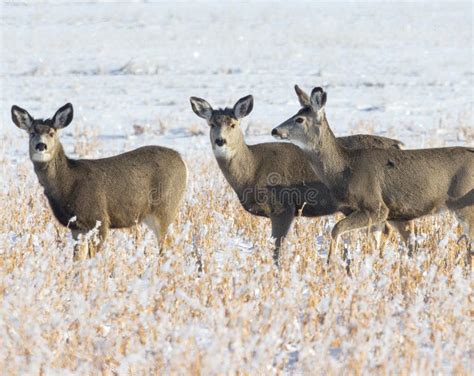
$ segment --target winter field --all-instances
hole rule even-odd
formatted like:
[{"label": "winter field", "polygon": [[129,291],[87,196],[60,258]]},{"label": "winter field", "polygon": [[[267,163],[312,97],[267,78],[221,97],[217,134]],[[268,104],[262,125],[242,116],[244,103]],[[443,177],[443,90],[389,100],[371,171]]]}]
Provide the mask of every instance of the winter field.
[{"label": "winter field", "polygon": [[[0,375],[131,374],[251,374],[366,375],[473,374],[472,276],[467,263],[465,240],[458,241],[462,230],[450,213],[416,220],[417,253],[411,259],[395,234],[381,257],[363,230],[344,239],[352,257],[353,277],[347,276],[340,254],[329,268],[325,261],[335,217],[297,220],[282,251],[280,271],[273,267],[269,220],[245,213],[220,171],[210,148],[207,125],[190,110],[189,96],[203,97],[216,107],[233,105],[241,96],[254,94],[254,111],[242,122],[248,143],[271,141],[270,130],[300,109],[292,87],[296,83],[308,90],[323,85],[328,92],[327,117],[336,134],[372,133],[401,139],[408,148],[474,144],[473,93],[473,9],[471,3],[379,3],[253,2],[31,4],[9,1],[1,4],[0,127],[1,212],[0,219]],[[190,171],[186,200],[168,235],[162,256],[157,255],[154,234],[145,227],[112,231],[102,252],[91,260],[72,262],[73,239],[54,219],[28,157],[28,136],[12,124],[9,110],[14,103],[28,110],[34,117],[50,117],[66,102],[74,104],[75,120],[60,136],[70,157],[103,158],[147,144],[167,145],[181,151]],[[202,260],[203,272],[197,272],[196,259]]]}]

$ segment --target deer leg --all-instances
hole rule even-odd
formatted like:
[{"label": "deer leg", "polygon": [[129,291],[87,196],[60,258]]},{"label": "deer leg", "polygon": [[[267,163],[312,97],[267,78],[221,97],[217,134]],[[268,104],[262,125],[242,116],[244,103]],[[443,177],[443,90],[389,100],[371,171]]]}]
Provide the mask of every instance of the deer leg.
[{"label": "deer leg", "polygon": [[339,240],[339,236],[336,238],[332,238],[330,243],[329,252],[328,250],[327,264],[331,263],[330,262],[331,256],[335,251],[337,251]]},{"label": "deer leg", "polygon": [[93,258],[102,248],[107,237],[109,228],[107,224],[103,223],[99,226],[98,233],[98,239],[95,241],[93,238],[89,239],[89,250],[88,254],[90,258]]},{"label": "deer leg", "polygon": [[373,223],[378,223],[385,222],[388,213],[388,209],[380,209],[375,212],[368,212],[356,211],[352,213],[338,222],[334,227],[331,234],[332,239],[331,244],[330,251],[328,254],[328,264],[330,260],[331,251],[335,250],[340,237],[343,233],[362,228],[370,226]]},{"label": "deer leg", "polygon": [[384,222],[377,225],[373,225],[370,229],[370,231],[374,239],[376,249],[379,249],[379,257],[383,259],[383,255],[387,241],[390,236],[392,232],[392,229],[388,222]]},{"label": "deer leg", "polygon": [[415,236],[414,221],[410,220],[408,221],[390,221],[390,224],[396,228],[406,246],[408,247],[408,254],[411,258],[415,250]]},{"label": "deer leg", "polygon": [[88,252],[88,242],[80,242],[80,235],[85,235],[86,233],[85,231],[77,230],[71,230],[72,236],[76,243],[74,246],[73,259],[73,261],[81,261],[86,259]]},{"label": "deer leg", "polygon": [[469,265],[469,269],[472,270],[472,258],[474,254],[474,206],[469,206],[455,211],[457,219],[461,223],[463,230],[463,234],[458,241],[458,244],[461,239],[465,238],[467,243],[467,252],[466,256],[467,260],[467,265]]},{"label": "deer leg", "polygon": [[81,242],[80,241],[81,234],[84,238],[88,233],[89,231],[83,229],[77,230],[71,230],[73,239],[77,242],[74,247],[73,261],[79,261],[84,260],[88,257],[90,258],[95,257],[96,253],[100,251],[107,236],[109,228],[105,222],[103,221],[98,229],[98,240],[96,243],[93,236]]},{"label": "deer leg", "polygon": [[385,248],[388,240],[393,232],[393,229],[389,222],[384,222],[383,227],[383,233],[382,240],[379,246],[379,256],[382,258],[384,254]]},{"label": "deer leg", "polygon": [[337,250],[338,243],[341,235],[346,232],[357,229],[369,226],[371,224],[369,216],[364,212],[354,212],[349,215],[338,222],[336,224],[332,230],[331,235],[331,242],[327,263],[329,264],[332,253]]},{"label": "deer leg", "polygon": [[173,221],[175,217],[175,215],[176,214],[173,213],[169,214],[161,216],[159,220],[160,224],[160,232],[163,239],[163,241],[168,232],[169,227]]},{"label": "deer leg", "polygon": [[162,240],[163,242],[162,235],[166,232],[167,226],[162,226],[161,222],[158,216],[159,215],[154,215],[152,214],[146,217],[145,217],[143,221],[147,226],[154,234],[157,240],[158,248],[158,253],[161,254]]},{"label": "deer leg", "polygon": [[272,225],[272,237],[275,238],[275,247],[273,255],[273,259],[276,266],[279,266],[279,255],[281,246],[284,239],[288,233],[294,219],[294,213],[289,211],[270,217]]}]

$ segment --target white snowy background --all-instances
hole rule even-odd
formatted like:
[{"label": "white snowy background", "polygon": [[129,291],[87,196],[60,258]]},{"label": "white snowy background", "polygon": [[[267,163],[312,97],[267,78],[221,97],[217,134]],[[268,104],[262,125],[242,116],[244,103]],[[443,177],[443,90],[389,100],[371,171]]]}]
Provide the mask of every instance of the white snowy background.
[{"label": "white snowy background", "polygon": [[[110,139],[110,149],[115,152],[124,149],[120,138],[132,135],[134,124],[149,126],[153,131],[126,144],[132,146],[153,143],[173,145],[192,156],[210,152],[207,136],[190,137],[190,126],[207,133],[206,125],[190,111],[189,97],[193,95],[205,98],[215,107],[231,105],[242,96],[253,93],[255,101],[254,111],[243,125],[249,125],[250,143],[266,139],[272,127],[297,111],[299,107],[292,87],[297,83],[308,91],[315,86],[324,86],[328,92],[327,114],[336,134],[368,132],[399,137],[410,147],[463,143],[467,141],[456,129],[461,121],[472,126],[473,106],[473,41],[472,5],[468,3],[414,3],[220,2],[160,3],[122,4],[4,4],[1,9],[2,37],[0,117],[2,134],[9,133],[18,143],[18,151],[11,148],[5,152],[10,155],[26,156],[23,135],[11,124],[9,110],[12,104],[22,106],[38,117],[50,117],[65,101],[75,105],[76,122],[96,130],[99,139]],[[361,122],[369,123],[371,128],[360,126]]]},{"label": "white snowy background", "polygon": [[[255,221],[254,233],[242,233],[232,214],[239,212],[239,221],[251,219],[242,214],[216,166],[209,143],[207,125],[190,110],[189,96],[205,97],[214,107],[230,106],[245,95],[254,94],[254,111],[242,122],[249,143],[268,141],[271,129],[300,109],[292,87],[297,84],[309,91],[313,86],[324,86],[328,92],[327,117],[336,134],[371,133],[400,138],[408,147],[473,145],[473,7],[471,3],[436,2],[294,2],[42,3],[7,1],[0,6],[0,163],[1,195],[0,261],[4,278],[0,282],[0,363],[24,374],[96,373],[108,367],[120,374],[149,369],[162,354],[165,369],[183,373],[198,351],[203,372],[210,374],[244,372],[309,371],[338,374],[360,361],[364,371],[398,373],[401,368],[412,375],[425,371],[457,374],[458,367],[471,371],[469,301],[470,281],[461,268],[462,253],[452,256],[457,240],[452,218],[445,216],[423,222],[427,232],[421,235],[424,247],[414,260],[400,259],[393,243],[383,262],[374,255],[356,258],[361,270],[353,280],[341,273],[331,277],[318,272],[322,261],[314,255],[326,246],[331,221],[304,220],[296,233],[307,235],[305,248],[292,236],[287,254],[296,253],[289,269],[274,277],[270,263],[262,265],[257,253],[270,253],[268,220]],[[176,245],[188,252],[150,261],[142,250],[155,248],[154,238],[146,229],[140,242],[121,231],[113,232],[103,253],[79,266],[70,261],[72,242],[52,219],[27,155],[28,137],[11,123],[10,108],[15,103],[37,117],[50,117],[65,102],[74,104],[75,120],[61,135],[67,153],[74,157],[104,157],[150,143],[178,148],[194,171],[186,199],[192,217],[174,232]],[[195,244],[210,244],[205,250],[210,272],[196,279],[192,264],[186,263]],[[228,302],[220,303],[221,286],[234,286]],[[221,214],[215,201],[223,197],[232,201]],[[312,233],[309,229],[315,222],[325,233]],[[409,277],[398,279],[397,264]],[[212,200],[213,210],[206,218],[203,214]],[[207,295],[216,300],[213,307],[206,306]],[[307,262],[298,252],[314,257]],[[208,223],[195,224],[193,216]],[[246,256],[258,267],[244,263]],[[163,309],[156,311],[157,300]]]}]

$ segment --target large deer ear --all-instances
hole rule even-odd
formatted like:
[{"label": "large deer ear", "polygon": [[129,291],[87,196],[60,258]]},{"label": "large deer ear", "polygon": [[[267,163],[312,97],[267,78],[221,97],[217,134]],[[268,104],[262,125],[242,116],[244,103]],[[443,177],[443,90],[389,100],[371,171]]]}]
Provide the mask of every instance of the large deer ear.
[{"label": "large deer ear", "polygon": [[73,108],[72,104],[68,103],[67,104],[63,106],[57,111],[53,117],[52,121],[53,123],[53,128],[57,129],[61,129],[64,128],[70,124],[73,118]]},{"label": "large deer ear", "polygon": [[298,98],[299,102],[302,107],[306,107],[310,106],[310,99],[307,93],[302,90],[298,85],[295,85],[294,88]]},{"label": "large deer ear", "polygon": [[11,114],[13,123],[19,128],[24,130],[27,131],[31,128],[32,125],[34,120],[30,114],[25,110],[15,105],[13,105],[11,109]]},{"label": "large deer ear", "polygon": [[242,98],[237,101],[233,108],[234,116],[238,119],[240,119],[246,116],[252,111],[253,107],[253,99],[252,95],[248,95],[248,96]]},{"label": "large deer ear", "polygon": [[212,116],[213,110],[211,106],[208,102],[203,99],[196,97],[191,97],[190,100],[193,112],[200,117],[205,119],[209,121]]},{"label": "large deer ear", "polygon": [[317,87],[312,90],[312,91],[310,99],[312,109],[316,112],[318,112],[323,109],[326,103],[327,99],[327,94],[321,87]]}]

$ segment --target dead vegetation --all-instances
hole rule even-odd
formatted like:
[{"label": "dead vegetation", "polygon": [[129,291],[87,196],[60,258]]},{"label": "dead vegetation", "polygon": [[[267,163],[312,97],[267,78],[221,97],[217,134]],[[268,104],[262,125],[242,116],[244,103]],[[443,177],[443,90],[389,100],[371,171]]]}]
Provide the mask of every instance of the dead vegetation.
[{"label": "dead vegetation", "polygon": [[[346,242],[352,258],[353,278],[347,276],[339,254],[328,269],[325,261],[330,239],[329,230],[336,218],[298,219],[281,254],[281,271],[275,270],[272,259],[272,241],[268,238],[270,222],[245,213],[213,162],[196,164],[188,160],[192,172],[185,205],[167,238],[165,253],[157,256],[154,236],[145,226],[111,233],[104,250],[96,258],[76,263],[72,261],[73,242],[66,229],[59,227],[53,217],[30,165],[26,160],[13,167],[3,160],[1,169],[7,173],[3,178],[0,251],[0,368],[6,374],[36,374],[58,372],[73,372],[79,374],[257,374],[280,373],[329,374],[357,374],[470,373],[472,351],[470,310],[472,306],[472,283],[466,261],[466,243],[458,240],[460,230],[450,214],[417,220],[418,251],[412,259],[399,249],[398,238],[392,238],[382,259],[367,241],[366,233],[355,233]],[[197,259],[202,263],[202,272],[198,272]]]}]

